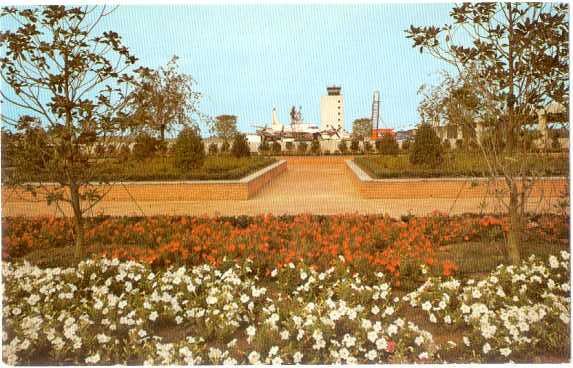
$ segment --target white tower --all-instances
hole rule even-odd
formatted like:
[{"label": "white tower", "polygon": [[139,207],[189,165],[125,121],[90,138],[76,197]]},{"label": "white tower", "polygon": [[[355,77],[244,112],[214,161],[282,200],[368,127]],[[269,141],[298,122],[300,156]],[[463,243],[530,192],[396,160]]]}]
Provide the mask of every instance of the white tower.
[{"label": "white tower", "polygon": [[341,94],[341,87],[335,86],[327,87],[327,96],[321,96],[320,103],[320,130],[326,130],[331,128],[344,130],[344,100]]}]

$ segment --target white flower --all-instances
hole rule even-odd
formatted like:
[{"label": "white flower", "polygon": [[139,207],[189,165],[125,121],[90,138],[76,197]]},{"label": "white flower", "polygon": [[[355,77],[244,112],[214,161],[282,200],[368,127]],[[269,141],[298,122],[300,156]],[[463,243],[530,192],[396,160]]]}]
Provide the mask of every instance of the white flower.
[{"label": "white flower", "polygon": [[367,338],[370,342],[375,343],[378,338],[378,333],[376,331],[372,330],[373,331],[369,331],[367,335]]},{"label": "white flower", "polygon": [[451,317],[448,315],[447,314],[444,318],[444,322],[448,324],[451,324],[452,322]]},{"label": "white flower", "polygon": [[396,325],[392,324],[390,324],[387,329],[388,334],[391,336],[397,333],[398,331],[398,327]]},{"label": "white flower", "polygon": [[97,334],[96,337],[98,341],[98,343],[103,344],[104,344],[110,341],[111,338],[104,334]]},{"label": "white flower", "polygon": [[422,304],[422,308],[424,311],[428,311],[432,308],[432,304],[428,301],[427,301]]},{"label": "white flower", "polygon": [[218,300],[215,296],[209,295],[206,299],[207,304],[211,305],[216,304]]},{"label": "white flower", "polygon": [[294,353],[293,358],[293,362],[296,364],[298,364],[302,361],[303,355],[301,352],[298,351]]},{"label": "white flower", "polygon": [[379,310],[378,305],[377,307],[376,305],[371,308],[371,313],[375,315],[377,315],[379,313],[380,309]]},{"label": "white flower", "polygon": [[251,337],[255,336],[256,332],[256,328],[253,326],[249,326],[246,330],[247,335]]},{"label": "white flower", "polygon": [[463,341],[466,346],[470,346],[470,341],[468,337],[464,336],[463,337]]},{"label": "white flower", "polygon": [[428,354],[427,352],[423,352],[419,354],[418,357],[418,358],[422,360],[423,359],[428,359]]},{"label": "white flower", "polygon": [[270,348],[269,352],[269,356],[272,356],[277,354],[279,350],[279,347],[278,346],[274,346]]},{"label": "white flower", "polygon": [[154,312],[151,312],[149,316],[149,320],[154,321],[158,318],[158,312],[156,311],[152,311]]},{"label": "white flower", "polygon": [[423,337],[421,336],[417,336],[414,341],[417,346],[420,346],[423,342]]},{"label": "white flower", "polygon": [[245,294],[241,294],[240,299],[241,303],[246,303],[250,300],[249,296]]},{"label": "white flower", "polygon": [[275,357],[274,357],[271,362],[274,365],[280,365],[284,362],[283,361],[279,356]]},{"label": "white flower", "polygon": [[568,324],[570,321],[570,316],[565,313],[561,313],[559,317],[565,324]]},{"label": "white flower", "polygon": [[569,253],[566,251],[561,251],[561,256],[564,260],[568,260],[569,258]]},{"label": "white flower", "polygon": [[233,365],[233,366],[238,364],[238,362],[233,358],[229,357],[227,358],[223,361],[223,365]]},{"label": "white flower", "polygon": [[378,350],[386,350],[387,346],[387,341],[383,338],[381,338],[376,341],[376,346]]},{"label": "white flower", "polygon": [[552,254],[549,258],[549,263],[550,267],[554,269],[559,267],[559,260],[554,256]]},{"label": "white flower", "polygon": [[288,330],[284,330],[280,332],[280,336],[282,340],[288,340],[290,336],[290,332],[289,334]]},{"label": "white flower", "polygon": [[488,354],[491,350],[491,347],[489,343],[485,343],[483,346],[482,351],[483,349],[484,354]]},{"label": "white flower", "polygon": [[147,336],[147,332],[146,331],[142,329],[142,330],[139,331],[138,334],[142,339],[144,337]]},{"label": "white flower", "polygon": [[389,316],[393,314],[394,312],[394,308],[391,306],[390,306],[386,308],[384,314]]},{"label": "white flower", "polygon": [[376,350],[373,349],[369,351],[365,356],[368,360],[372,361],[376,359],[378,354]]},{"label": "white flower", "polygon": [[255,364],[259,363],[260,358],[260,354],[258,352],[254,351],[252,351],[248,356],[248,360],[250,364]]},{"label": "white flower", "polygon": [[477,299],[481,298],[482,294],[481,293],[478,289],[474,289],[472,293],[473,298]]},{"label": "white flower", "polygon": [[467,305],[466,304],[462,304],[461,308],[460,308],[462,313],[465,314],[467,314],[471,312],[471,308]]},{"label": "white flower", "polygon": [[271,277],[276,277],[278,273],[277,269],[273,269],[273,271],[271,273]]},{"label": "white flower", "polygon": [[99,362],[100,361],[100,357],[99,353],[95,353],[97,354],[90,356],[85,359],[85,363],[90,364],[95,364]]},{"label": "white flower", "polygon": [[222,353],[220,349],[214,348],[211,347],[209,350],[208,357],[212,360],[210,361],[218,362],[222,355]]},{"label": "white flower", "polygon": [[501,355],[505,356],[505,357],[509,356],[509,354],[513,351],[509,348],[503,348],[499,350]]},{"label": "white flower", "polygon": [[12,314],[16,316],[17,316],[21,314],[21,309],[17,307],[16,307],[12,309]]},{"label": "white flower", "polygon": [[429,320],[430,318],[430,322],[435,323],[437,323],[437,320],[436,316],[432,313],[430,313]]}]

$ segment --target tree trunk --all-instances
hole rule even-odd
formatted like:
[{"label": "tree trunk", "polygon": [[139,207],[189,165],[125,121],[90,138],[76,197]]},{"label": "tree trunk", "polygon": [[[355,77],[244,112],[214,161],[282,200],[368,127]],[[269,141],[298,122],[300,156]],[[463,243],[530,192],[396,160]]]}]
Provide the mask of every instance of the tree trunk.
[{"label": "tree trunk", "polygon": [[510,220],[507,244],[507,249],[509,260],[514,266],[520,263],[520,245],[522,225],[522,220],[519,209],[519,195],[516,184],[512,183],[510,191],[509,216]]},{"label": "tree trunk", "polygon": [[160,134],[161,142],[164,142],[165,140],[165,125],[160,125]]},{"label": "tree trunk", "polygon": [[75,256],[79,261],[83,256],[84,245],[85,241],[84,236],[84,223],[83,214],[81,210],[80,195],[79,190],[79,186],[73,183],[70,187],[70,195],[71,203],[73,210],[74,214],[75,236]]}]

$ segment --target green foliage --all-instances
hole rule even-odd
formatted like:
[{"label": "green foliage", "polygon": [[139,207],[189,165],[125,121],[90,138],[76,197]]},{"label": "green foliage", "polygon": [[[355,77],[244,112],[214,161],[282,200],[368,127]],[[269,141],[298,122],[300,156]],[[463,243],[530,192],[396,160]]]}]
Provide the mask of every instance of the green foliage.
[{"label": "green foliage", "polygon": [[237,158],[245,157],[249,157],[250,155],[250,149],[246,136],[243,134],[236,134],[233,140],[233,143],[231,149],[231,155]]},{"label": "green foliage", "polygon": [[402,151],[406,151],[405,152],[409,151],[411,144],[411,143],[410,139],[408,139],[403,141],[401,147]]},{"label": "green foliage", "polygon": [[280,154],[282,149],[281,144],[279,142],[275,141],[272,143],[272,147],[271,147],[273,154]]},{"label": "green foliage", "polygon": [[122,144],[119,149],[118,151],[118,155],[121,160],[128,160],[131,155],[131,150],[128,144]]},{"label": "green foliage", "polygon": [[370,118],[360,118],[353,121],[352,126],[352,136],[354,139],[363,140],[370,137],[372,129],[371,122]]},{"label": "green foliage", "polygon": [[211,131],[218,137],[226,141],[233,140],[234,136],[238,134],[237,123],[237,116],[233,115],[218,115],[212,122]]},{"label": "green foliage", "polygon": [[226,139],[222,144],[220,148],[220,152],[222,153],[226,153],[229,152],[230,148],[230,145],[228,141]]},{"label": "green foliage", "polygon": [[112,143],[107,146],[106,155],[107,153],[108,157],[112,157],[115,156],[117,150],[115,145]]},{"label": "green foliage", "polygon": [[346,141],[343,140],[342,139],[338,145],[338,149],[342,154],[346,154],[348,151],[348,147]]},{"label": "green foliage", "polygon": [[265,140],[264,140],[259,144],[258,151],[263,154],[267,154],[270,150],[271,148],[269,142]]},{"label": "green foliage", "polygon": [[218,152],[218,147],[216,143],[215,142],[211,142],[208,147],[208,151],[210,155],[216,155]]},{"label": "green foliage", "polygon": [[443,156],[441,143],[433,128],[427,124],[420,124],[417,130],[410,154],[410,162],[415,165],[429,165],[427,166],[435,167],[443,162]]},{"label": "green foliage", "polygon": [[365,153],[369,153],[372,152],[373,148],[373,147],[370,141],[364,141],[364,143],[363,144]]},{"label": "green foliage", "polygon": [[[442,152],[446,153],[450,151],[452,148],[451,144],[450,143],[449,139],[444,139],[446,140],[442,141]],[[457,146],[459,140],[455,142]]]},{"label": "green foliage", "polygon": [[293,151],[295,147],[293,142],[292,141],[288,141],[287,143],[286,141],[285,147],[289,152]]},{"label": "green foliage", "polygon": [[303,154],[307,153],[308,145],[306,142],[302,141],[299,141],[297,149],[298,153]]},{"label": "green foliage", "polygon": [[357,153],[359,150],[360,149],[359,140],[355,138],[354,138],[351,140],[350,149],[353,153]]},{"label": "green foliage", "polygon": [[[444,158],[444,162],[438,167],[412,164],[409,160],[409,156],[405,154],[394,156],[379,156],[357,157],[354,160],[357,164],[374,178],[382,179],[387,178],[420,178],[443,177],[489,177],[489,170],[486,163],[481,156],[471,152],[463,151],[453,151]],[[568,154],[558,155],[540,160],[536,154],[514,156],[511,160],[522,163],[527,167],[527,172],[543,176],[567,176],[569,172],[568,159]]]},{"label": "green foliage", "polygon": [[184,128],[179,134],[173,148],[173,153],[175,166],[180,169],[189,170],[200,168],[204,163],[206,154],[204,144],[201,138],[194,128]]},{"label": "green foliage", "polygon": [[399,152],[399,147],[395,137],[393,134],[383,134],[382,138],[376,141],[377,150],[379,154],[386,155],[397,155]]},{"label": "green foliage", "polygon": [[313,139],[311,143],[310,150],[311,153],[315,155],[319,155],[321,151],[321,148],[320,143],[317,139]]},{"label": "green foliage", "polygon": [[141,133],[136,136],[134,145],[132,150],[132,154],[134,158],[140,160],[144,160],[153,157],[157,153],[159,140],[153,137],[146,133]]}]

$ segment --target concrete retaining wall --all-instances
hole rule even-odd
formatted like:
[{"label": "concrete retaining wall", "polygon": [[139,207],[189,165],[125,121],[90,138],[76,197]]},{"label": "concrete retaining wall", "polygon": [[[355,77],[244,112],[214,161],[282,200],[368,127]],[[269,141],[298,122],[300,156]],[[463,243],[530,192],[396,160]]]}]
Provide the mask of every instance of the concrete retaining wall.
[{"label": "concrete retaining wall", "polygon": [[[497,192],[498,195],[503,196],[507,195],[507,187],[502,178],[493,180],[486,178],[432,178],[424,179],[420,178],[378,179],[373,179],[363,170],[351,160],[347,160],[346,163],[360,194],[362,198],[377,199],[409,199],[432,198],[484,198]],[[560,197],[567,192],[568,177],[548,177],[538,179],[532,189],[530,197],[543,198],[551,198]]]},{"label": "concrete retaining wall", "polygon": [[[239,180],[186,181],[163,181],[129,182],[115,183],[103,190],[109,189],[103,200],[108,202],[117,201],[178,201],[201,200],[246,200],[253,197],[268,183],[287,169],[287,163],[284,159]],[[2,187],[3,202],[29,202],[34,198],[27,192]]]}]

